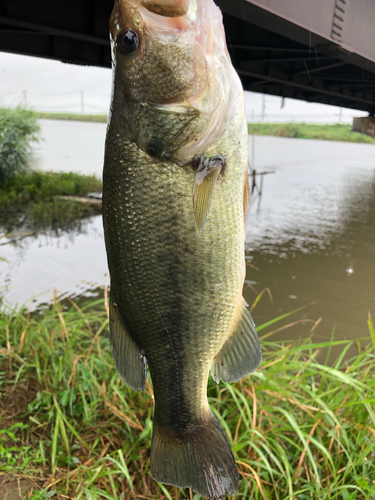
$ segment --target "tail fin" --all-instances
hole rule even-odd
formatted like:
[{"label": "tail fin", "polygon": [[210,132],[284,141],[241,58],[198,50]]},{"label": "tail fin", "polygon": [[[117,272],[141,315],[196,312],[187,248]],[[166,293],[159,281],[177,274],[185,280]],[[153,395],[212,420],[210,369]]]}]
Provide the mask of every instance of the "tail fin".
[{"label": "tail fin", "polygon": [[209,421],[203,425],[195,427],[197,430],[180,439],[174,437],[162,428],[154,420],[154,426],[151,450],[151,474],[156,481],[184,488],[190,487],[202,496],[212,500],[225,498],[226,494],[232,495],[237,491],[239,484],[238,472],[234,457],[228,441],[215,416],[211,413]]}]

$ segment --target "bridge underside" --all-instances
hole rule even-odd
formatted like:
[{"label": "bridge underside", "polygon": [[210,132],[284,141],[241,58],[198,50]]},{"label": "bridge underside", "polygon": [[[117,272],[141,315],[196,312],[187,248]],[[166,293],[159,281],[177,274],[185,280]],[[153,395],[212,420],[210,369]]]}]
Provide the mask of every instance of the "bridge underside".
[{"label": "bridge underside", "polygon": [[[371,0],[359,0],[348,5],[348,0],[289,0],[286,8],[280,0],[216,0],[223,12],[228,46],[234,65],[242,80],[245,90],[351,108],[375,114],[375,61],[368,49],[375,46],[375,32],[371,20],[375,19],[375,3]],[[60,60],[67,63],[110,67],[110,50],[108,38],[108,21],[114,0],[10,0],[0,0],[0,51],[16,53]],[[349,7],[356,4],[356,16],[351,15]],[[365,19],[369,19],[369,29],[366,29]]]}]

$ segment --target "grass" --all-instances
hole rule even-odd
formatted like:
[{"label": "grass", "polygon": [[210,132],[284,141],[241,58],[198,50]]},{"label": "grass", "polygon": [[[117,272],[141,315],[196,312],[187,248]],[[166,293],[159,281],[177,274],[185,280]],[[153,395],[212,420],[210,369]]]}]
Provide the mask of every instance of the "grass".
[{"label": "grass", "polygon": [[35,112],[19,108],[14,109],[0,108],[0,222],[1,230],[6,233],[11,233],[20,229],[32,230],[69,228],[80,223],[80,219],[95,212],[92,208],[70,201],[54,199],[57,195],[83,196],[91,191],[101,191],[103,185],[96,177],[69,173],[37,172],[31,171],[29,167],[29,161],[31,153],[31,143],[39,140],[40,129]]},{"label": "grass", "polygon": [[351,131],[351,126],[347,124],[322,125],[299,123],[249,123],[248,128],[249,134],[260,135],[278,136],[282,137],[337,141],[375,144],[375,139],[359,133]]},{"label": "grass", "polygon": [[[0,416],[0,470],[18,477],[32,477],[36,486],[31,498],[37,500],[49,498],[82,500],[173,499],[194,498],[189,491],[157,484],[150,476],[149,454],[152,434],[153,399],[152,384],[148,379],[144,393],[136,393],[126,387],[117,374],[110,351],[106,308],[101,299],[79,308],[71,300],[63,305],[57,302],[38,314],[29,315],[26,311],[1,313],[0,322]],[[208,389],[210,403],[231,443],[240,472],[240,489],[233,499],[303,499],[367,500],[375,497],[375,372],[374,367],[375,331],[369,315],[369,330],[372,339],[365,348],[358,342],[358,354],[346,361],[345,356],[354,343],[349,341],[314,343],[313,338],[301,343],[286,344],[263,341],[264,361],[257,373],[233,384],[216,384],[210,379]],[[328,361],[331,347],[341,346],[341,355],[329,365],[317,361],[318,352],[325,350]],[[278,319],[257,328],[263,337]]]},{"label": "grass", "polygon": [[94,176],[83,175],[72,172],[67,173],[59,172],[52,172],[30,171],[23,175],[17,175],[7,183],[4,189],[0,191],[0,209],[12,206],[16,206],[21,207],[28,204],[50,201],[57,195],[83,196],[91,191],[101,191],[102,187],[101,181]]},{"label": "grass", "polygon": [[108,117],[106,114],[100,115],[77,114],[71,113],[56,113],[42,112],[34,111],[34,115],[38,118],[43,119],[66,120],[91,122],[107,123]]},{"label": "grass", "polygon": [[69,173],[41,172],[28,171],[23,174],[18,173],[6,183],[4,189],[0,191],[0,212],[2,216],[0,224],[5,233],[10,233],[20,228],[31,229],[61,228],[69,226],[84,217],[93,213],[92,209],[78,203],[53,198],[58,195],[83,196],[92,191],[102,191],[102,182],[94,176],[87,176],[71,172]]}]

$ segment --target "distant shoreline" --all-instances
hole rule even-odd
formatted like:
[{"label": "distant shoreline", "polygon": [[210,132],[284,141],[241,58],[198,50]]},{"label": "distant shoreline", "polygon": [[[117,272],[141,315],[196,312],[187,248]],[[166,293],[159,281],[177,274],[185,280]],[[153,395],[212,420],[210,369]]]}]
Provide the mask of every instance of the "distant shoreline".
[{"label": "distant shoreline", "polygon": [[324,125],[300,123],[248,123],[248,131],[250,135],[264,135],[291,138],[295,138],[319,140],[359,143],[375,144],[375,139],[360,133],[352,132],[351,125],[338,123],[330,125]]},{"label": "distant shoreline", "polygon": [[42,119],[56,120],[79,121],[90,122],[103,123],[107,123],[108,117],[107,115],[89,115],[85,114],[63,113],[54,113],[33,111],[37,118]]},{"label": "distant shoreline", "polygon": [[[299,123],[249,123],[248,128],[249,134],[275,136],[279,137],[308,139],[360,143],[375,144],[375,139],[356,132],[352,132],[350,124],[338,124],[327,125]],[[107,123],[108,115],[93,115],[66,113],[56,113],[40,112],[34,111],[37,118],[42,119],[80,121],[96,123]]]}]

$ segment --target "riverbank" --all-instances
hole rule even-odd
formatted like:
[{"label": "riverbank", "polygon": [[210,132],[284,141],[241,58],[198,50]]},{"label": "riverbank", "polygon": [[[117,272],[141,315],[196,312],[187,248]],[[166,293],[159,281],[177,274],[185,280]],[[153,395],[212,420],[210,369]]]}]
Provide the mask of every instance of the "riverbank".
[{"label": "riverbank", "polygon": [[352,132],[349,124],[318,125],[314,124],[298,123],[249,123],[248,128],[249,134],[296,138],[334,141],[360,143],[375,144],[375,139],[369,137],[365,135],[356,132]]},{"label": "riverbank", "polygon": [[94,115],[82,114],[62,113],[58,113],[40,112],[34,111],[35,116],[40,119],[58,120],[79,121],[90,122],[103,123],[107,123],[108,117],[107,115]]},{"label": "riverbank", "polygon": [[[137,497],[151,499],[190,499],[189,491],[157,484],[150,476],[149,454],[152,434],[153,392],[149,378],[142,394],[127,388],[117,375],[111,355],[108,334],[108,304],[98,300],[79,307],[68,299],[63,305],[57,302],[41,313],[31,315],[26,312],[0,314],[1,421],[0,450],[3,472],[17,478],[30,477],[36,490],[31,499],[74,498],[81,500],[122,499]],[[315,343],[313,338],[305,342],[283,343],[269,342],[269,335],[279,321],[294,321],[283,316],[258,327],[264,355],[262,367],[254,374],[236,383],[216,385],[210,377],[208,388],[209,401],[230,441],[240,473],[240,497],[250,499],[328,498],[334,500],[367,500],[375,495],[374,466],[375,437],[374,428],[375,374],[373,369],[375,342],[375,332],[370,316],[368,321],[371,338],[362,342],[360,352],[349,360],[343,361],[345,354],[356,343],[347,341]],[[330,359],[330,350],[339,347],[341,352],[336,360]],[[326,364],[318,361],[318,352],[326,352]]]},{"label": "riverbank", "polygon": [[[365,135],[356,132],[352,132],[350,124],[340,124],[326,125],[299,123],[249,123],[248,128],[249,134],[276,136],[280,137],[299,138],[321,140],[361,143],[375,144],[375,140]],[[55,120],[85,121],[89,122],[106,123],[108,119],[107,115],[91,115],[64,113],[56,113],[34,112],[37,118]]]},{"label": "riverbank", "polygon": [[59,229],[70,225],[84,217],[100,212],[101,206],[97,208],[94,204],[80,203],[72,199],[86,196],[89,192],[99,192],[103,189],[101,181],[94,176],[87,176],[71,172],[65,173],[33,171],[29,170],[24,173],[17,173],[10,179],[0,191],[0,226],[4,233],[10,233],[21,228],[31,230],[36,230],[50,228]]}]

